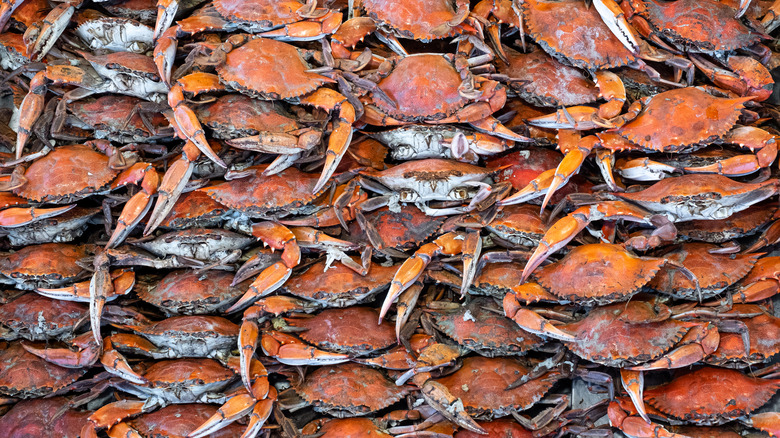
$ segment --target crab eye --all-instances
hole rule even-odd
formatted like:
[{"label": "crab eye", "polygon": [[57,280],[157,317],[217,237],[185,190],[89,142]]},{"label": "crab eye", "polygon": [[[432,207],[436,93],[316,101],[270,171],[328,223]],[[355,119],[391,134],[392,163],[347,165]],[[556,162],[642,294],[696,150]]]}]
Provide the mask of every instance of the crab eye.
[{"label": "crab eye", "polygon": [[403,190],[399,192],[401,202],[414,202],[418,200],[419,199],[419,195],[415,192],[411,190]]},{"label": "crab eye", "polygon": [[452,199],[459,200],[463,200],[468,198],[468,190],[464,188],[455,188],[450,192],[449,197]]}]

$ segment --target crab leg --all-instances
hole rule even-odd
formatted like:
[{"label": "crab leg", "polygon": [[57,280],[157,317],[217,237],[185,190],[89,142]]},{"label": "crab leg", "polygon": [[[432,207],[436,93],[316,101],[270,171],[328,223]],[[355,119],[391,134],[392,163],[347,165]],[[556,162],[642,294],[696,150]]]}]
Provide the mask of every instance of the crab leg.
[{"label": "crab leg", "polygon": [[332,122],[333,128],[330,134],[322,173],[313,190],[315,194],[322,189],[335,171],[350,143],[353,133],[352,125],[356,119],[355,108],[348,102],[346,97],[336,91],[324,87],[300,99],[301,103],[313,106],[330,112],[338,111]]},{"label": "crab leg", "polygon": [[[150,164],[144,163],[136,163],[133,167],[125,171],[117,180],[114,184],[123,185],[131,181],[140,181],[141,190],[134,195],[130,199],[125,205],[117,221],[116,227],[107,244],[106,249],[112,248],[123,241],[145,216],[151,206],[151,197],[156,194],[160,183],[160,175]],[[143,176],[139,177],[138,172]]]},{"label": "crab leg", "polygon": [[320,39],[335,32],[342,23],[343,13],[328,11],[325,15],[319,18],[311,20],[297,22],[288,24],[278,29],[263,32],[256,34],[261,37],[277,39],[283,41],[311,41]]},{"label": "crab leg", "polygon": [[2,0],[0,3],[0,30],[4,29],[9,19],[15,10],[22,4],[24,0]]},{"label": "crab leg", "polygon": [[171,165],[163,176],[158,189],[158,197],[155,206],[150,215],[143,234],[147,236],[154,232],[165,219],[174,207],[176,202],[181,195],[194,170],[194,163],[202,154],[192,142],[187,141],[184,146],[181,157]]},{"label": "crab leg", "polygon": [[[537,334],[565,341],[576,341],[576,337],[559,329],[553,325],[553,323],[535,312],[521,305],[516,293],[509,293],[504,296],[503,302],[504,314],[515,322],[526,331]],[[526,283],[517,287],[518,291],[521,295],[536,294],[538,289],[545,293],[539,284],[533,283]],[[522,290],[530,290],[526,293]]]},{"label": "crab leg", "polygon": [[649,423],[640,417],[632,415],[625,411],[623,406],[617,401],[613,401],[609,403],[608,414],[610,425],[619,429],[627,435],[640,438],[689,438],[685,435],[682,435],[670,432],[660,425],[653,423]]},{"label": "crab leg", "polygon": [[74,208],[77,204],[66,205],[66,206],[50,208],[38,208],[34,207],[24,208],[20,207],[14,208],[10,208],[0,211],[0,227],[11,228],[24,226],[39,220],[55,217],[69,211]]},{"label": "crab leg", "polygon": [[[223,168],[227,168],[227,164],[215,153],[208,143],[202,126],[195,113],[186,103],[183,93],[183,88],[178,82],[170,90],[168,94],[168,101],[169,105],[173,110],[175,125],[177,129],[177,135],[183,136],[183,139],[191,142],[206,156],[211,160]],[[215,78],[212,80],[219,80]]]},{"label": "crab leg", "polygon": [[179,5],[179,0],[158,0],[157,5],[157,11],[156,22],[153,36],[154,40],[159,42],[158,40],[161,36],[165,38],[164,34],[168,32],[171,25],[178,11]]},{"label": "crab leg", "polygon": [[154,408],[154,406],[144,406],[147,404],[142,400],[121,400],[107,404],[100,408],[88,417],[88,422],[81,431],[81,437],[97,437],[97,431],[108,428],[127,418],[139,415]]},{"label": "crab leg", "polygon": [[628,370],[643,371],[662,369],[682,368],[693,364],[716,351],[720,340],[720,336],[717,329],[711,324],[693,327],[683,338],[680,343],[685,344],[667,353],[660,358],[643,365],[631,367],[627,367]]},{"label": "crab leg", "polygon": [[463,249],[463,245],[465,236],[461,233],[455,232],[450,232],[439,237],[433,241],[420,247],[412,256],[403,263],[395,275],[391,283],[390,288],[384,301],[381,309],[379,321],[380,323],[397,297],[404,291],[414,284],[423,272],[433,257],[439,254],[454,255],[461,253]]},{"label": "crab leg", "polygon": [[[35,289],[38,294],[54,299],[81,302],[89,302],[90,298],[89,285],[90,281],[76,283],[71,286],[63,288],[55,288],[49,289],[43,288]],[[135,284],[135,275],[133,271],[127,270],[119,270],[111,273],[113,288],[113,293],[105,297],[107,301],[111,301],[121,295],[125,295],[131,291]]]},{"label": "crab leg", "polygon": [[22,342],[22,347],[27,351],[47,361],[66,368],[80,368],[89,367],[98,361],[100,354],[100,345],[93,342],[92,333],[85,333],[72,340],[70,343],[78,348],[77,352],[67,348],[37,348]]},{"label": "crab leg", "polygon": [[620,372],[622,386],[628,394],[636,409],[638,414],[649,424],[650,420],[647,414],[643,400],[644,378],[643,371],[637,371],[621,369]]},{"label": "crab leg", "polygon": [[736,144],[752,151],[759,151],[754,155],[740,155],[722,160],[711,165],[705,166],[684,168],[686,172],[715,173],[728,176],[743,176],[754,172],[760,169],[769,167],[774,161],[777,155],[777,142],[775,136],[762,129],[753,127],[738,127],[729,132],[724,138],[724,142]]},{"label": "crab leg", "polygon": [[266,268],[262,271],[249,287],[248,291],[234,304],[226,311],[229,313],[239,310],[258,298],[269,294],[283,285],[291,275],[292,269],[300,263],[301,256],[299,247],[294,233],[284,226],[274,222],[269,221],[259,223],[252,226],[252,234],[273,249],[283,249],[281,260]]},{"label": "crab leg", "polygon": [[40,71],[34,76],[29,85],[29,91],[21,103],[19,110],[20,117],[19,117],[15,156],[17,160],[21,159],[24,147],[31,135],[33,126],[43,112],[45,101],[45,95],[47,91],[47,80],[45,71]]},{"label": "crab leg", "polygon": [[261,346],[265,354],[273,357],[280,362],[284,364],[297,366],[304,365],[328,365],[346,362],[350,360],[349,355],[328,352],[305,344],[293,336],[274,331],[266,331],[261,338]]}]

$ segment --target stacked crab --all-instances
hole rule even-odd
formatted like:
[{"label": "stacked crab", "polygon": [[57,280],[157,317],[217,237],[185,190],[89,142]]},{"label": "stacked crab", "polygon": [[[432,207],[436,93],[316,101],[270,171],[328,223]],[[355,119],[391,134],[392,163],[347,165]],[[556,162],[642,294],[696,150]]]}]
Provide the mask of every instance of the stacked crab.
[{"label": "stacked crab", "polygon": [[0,247],[0,407],[0,435],[68,437],[454,437],[609,436],[618,431],[633,437],[731,436],[751,430],[780,436],[780,415],[769,405],[780,385],[773,358],[780,350],[780,323],[771,298],[780,290],[780,219],[775,161],[780,120],[772,75],[779,64],[772,33],[780,22],[780,2],[720,0],[427,0],[338,2],[309,0],[81,1],[2,0],[0,9]]}]

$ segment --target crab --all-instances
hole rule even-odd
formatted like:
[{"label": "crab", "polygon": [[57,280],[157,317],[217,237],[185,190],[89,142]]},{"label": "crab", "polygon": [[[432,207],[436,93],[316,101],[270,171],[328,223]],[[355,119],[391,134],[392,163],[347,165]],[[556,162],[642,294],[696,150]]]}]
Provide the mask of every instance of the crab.
[{"label": "crab", "polygon": [[[185,404],[170,405],[155,411],[141,415],[135,418],[124,421],[110,428],[107,432],[109,437],[135,436],[141,438],[170,438],[185,437],[213,416],[219,415],[217,406],[197,403]],[[232,423],[207,436],[215,438],[227,438],[241,435],[245,428],[237,424]]]},{"label": "crab", "polygon": [[662,267],[658,274],[648,283],[648,287],[656,291],[671,295],[676,298],[687,299],[696,299],[700,290],[701,298],[709,298],[721,292],[747,275],[758,259],[758,255],[750,254],[717,254],[720,247],[716,245],[703,243],[685,243],[663,254],[664,258],[687,268],[698,280],[698,292],[694,283],[676,270],[668,266]]},{"label": "crab", "polygon": [[222,229],[192,228],[183,230],[171,231],[151,239],[137,241],[130,243],[147,251],[158,257],[163,258],[172,256],[181,257],[208,262],[224,262],[239,259],[242,250],[253,243],[255,239],[249,236]]},{"label": "crab", "polygon": [[772,196],[777,192],[777,180],[769,180],[759,183],[740,183],[721,175],[713,174],[690,174],[682,176],[664,179],[646,189],[629,193],[612,193],[619,201],[609,201],[581,207],[558,221],[549,228],[529,260],[523,272],[523,279],[527,278],[534,269],[550,255],[562,248],[594,220],[605,219],[621,219],[648,224],[656,228],[650,240],[642,238],[637,241],[628,242],[630,246],[636,245],[640,247],[657,246],[661,241],[673,239],[674,228],[673,223],[695,220],[719,220],[724,219]]},{"label": "crab", "polygon": [[66,105],[74,100],[98,93],[119,93],[159,102],[163,101],[168,90],[156,72],[157,70],[151,58],[138,54],[126,52],[111,53],[106,55],[94,55],[82,51],[83,60],[77,59],[73,64],[63,65],[48,65],[34,76],[30,83],[30,90],[21,104],[19,125],[16,144],[16,159],[22,158],[23,149],[29,138],[34,124],[43,112],[45,95],[49,84],[60,85],[74,85],[78,87],[65,94],[58,105],[57,115],[64,119]]},{"label": "crab", "polygon": [[147,288],[139,288],[136,292],[139,298],[157,307],[169,316],[178,314],[191,315],[201,315],[219,313],[231,305],[233,301],[244,293],[242,285],[232,286],[233,274],[222,270],[210,270],[203,272],[199,272],[191,270],[175,270],[168,274],[158,282]]},{"label": "crab", "polygon": [[[718,98],[693,86],[669,91],[635,102],[633,110],[628,110],[637,117],[616,129],[581,138],[576,134],[560,135],[560,149],[567,155],[557,168],[543,205],[546,205],[553,193],[578,171],[580,166],[593,149],[600,148],[610,151],[637,150],[641,151],[681,153],[698,149],[708,144],[731,143],[758,152],[754,155],[741,155],[723,160],[711,165],[685,168],[686,172],[711,173],[733,176],[746,175],[768,166],[773,162],[777,154],[777,143],[774,135],[762,129],[748,126],[734,127],[745,103],[753,98]],[[554,121],[557,116],[537,117],[528,123],[562,128],[573,127],[569,122],[558,123]],[[612,181],[610,170],[605,179]]]},{"label": "crab", "polygon": [[[310,71],[310,66],[306,60],[317,54],[312,51],[306,51],[280,41],[264,38],[250,39],[249,35],[233,35],[216,50],[209,62],[216,65],[217,76],[197,72],[198,81],[188,81],[186,76],[173,84],[168,96],[168,103],[173,111],[173,118],[182,138],[190,141],[197,149],[194,156],[188,156],[181,166],[186,166],[196,158],[199,151],[217,163],[222,163],[208,144],[202,127],[195,113],[184,98],[184,92],[214,91],[228,87],[255,98],[266,100],[284,100],[291,103],[309,105],[334,113],[323,170],[312,190],[315,194],[323,188],[338,165],[352,137],[352,125],[355,120],[355,109],[342,94],[322,86],[335,80]],[[162,37],[155,49],[161,76],[169,83],[172,58],[175,53],[175,46],[161,47],[168,38]],[[176,173],[172,173],[170,185],[175,186],[181,182],[183,175],[180,169],[176,169]],[[244,59],[253,59],[253,69],[246,69]]]},{"label": "crab", "polygon": [[155,322],[149,320],[141,314],[129,309],[124,308],[110,311],[104,317],[116,327],[127,330],[131,330],[137,334],[113,334],[104,339],[104,355],[108,355],[115,361],[127,361],[118,350],[133,352],[157,359],[189,357],[211,357],[226,362],[237,342],[239,329],[237,325],[221,317],[215,316],[176,316]]},{"label": "crab", "polygon": [[4,278],[0,279],[3,283],[12,285],[18,289],[31,290],[41,287],[66,285],[85,277],[86,273],[76,262],[89,255],[90,248],[86,246],[81,246],[57,243],[44,244],[27,246],[5,257],[0,260],[0,273]]},{"label": "crab", "polygon": [[[531,373],[533,364],[506,357],[490,358],[477,356],[464,358],[461,367],[451,375],[424,381],[429,376],[419,375],[424,382],[421,388],[426,401],[449,420],[468,430],[480,433],[487,432],[470,418],[483,419],[497,418],[528,409],[542,400],[545,395],[562,376],[557,370],[548,371],[529,380],[520,386],[507,390],[518,379]],[[543,415],[529,422],[536,428],[544,425]],[[562,402],[569,403],[565,397]],[[455,414],[461,410],[464,414]]]},{"label": "crab", "polygon": [[[196,429],[189,432],[188,437],[193,438],[205,436],[222,428],[251,412],[250,420],[245,429],[246,436],[255,436],[268,417],[276,395],[275,390],[269,387],[266,370],[258,361],[253,362],[253,379],[252,392],[248,393],[242,388],[238,391],[223,393],[236,379],[236,373],[212,359],[176,359],[158,361],[141,370],[141,375],[129,367],[118,370],[123,379],[108,379],[98,390],[111,386],[122,391],[135,395],[143,399],[139,401],[123,400],[107,404],[93,413],[82,431],[82,436],[97,436],[95,431],[114,426],[126,418],[150,412],[171,404],[220,402],[224,403],[214,414]],[[114,366],[109,356],[104,356],[102,360],[109,370]]]},{"label": "crab", "polygon": [[[506,101],[506,89],[498,82],[473,75],[469,69],[481,62],[479,58],[466,59],[460,55],[438,54],[427,54],[423,53],[402,57],[393,57],[385,61],[376,72],[360,79],[356,85],[369,91],[368,95],[362,98],[365,112],[360,120],[372,126],[393,126],[420,123],[438,124],[455,123],[468,123],[479,131],[502,138],[514,141],[529,142],[528,138],[517,134],[507,128],[491,115],[501,109]],[[427,71],[427,75],[419,75],[418,71]]]},{"label": "crab", "polygon": [[385,253],[414,248],[437,233],[444,222],[442,218],[428,216],[415,206],[400,204],[398,211],[394,211],[386,206],[370,212],[357,211],[357,220],[349,226],[350,235],[358,237],[361,241],[368,241],[377,252]]},{"label": "crab", "polygon": [[524,355],[530,350],[542,345],[543,341],[540,337],[530,333],[518,332],[514,323],[509,319],[494,310],[496,304],[491,298],[479,297],[471,300],[466,304],[462,306],[455,303],[430,303],[426,310],[430,322],[435,328],[467,349],[487,357]]},{"label": "crab", "polygon": [[81,236],[88,222],[98,213],[98,209],[81,208],[74,205],[65,206],[48,209],[22,207],[8,208],[0,212],[0,234],[6,234],[12,246],[23,246],[46,243],[59,243],[70,242]]},{"label": "crab", "polygon": [[738,303],[757,302],[775,295],[780,289],[780,268],[780,257],[773,256],[761,258],[757,261],[752,270],[744,277],[740,281],[730,292],[732,295],[732,301]]},{"label": "crab", "polygon": [[639,51],[639,42],[633,37],[638,33],[660,46],[669,50],[689,53],[691,60],[711,78],[715,84],[727,87],[736,91],[742,91],[743,95],[754,95],[760,100],[764,100],[771,95],[771,89],[765,90],[760,87],[750,90],[746,89],[746,78],[742,77],[739,67],[732,67],[733,71],[723,70],[697,54],[702,53],[716,56],[740,49],[748,49],[766,58],[769,51],[759,43],[768,38],[761,26],[746,20],[740,20],[739,15],[731,6],[724,3],[710,0],[702,2],[685,1],[672,4],[639,0],[629,0],[621,1],[619,6],[614,0],[597,0],[597,10],[605,21],[616,23],[610,29],[630,51]]},{"label": "crab", "polygon": [[[760,307],[755,305],[738,305],[733,306],[732,312],[746,316],[736,319],[747,327],[747,336],[742,336],[735,333],[722,333],[720,342],[717,349],[704,360],[708,364],[733,368],[745,368],[770,361],[780,350],[780,346],[776,341],[776,333],[780,327],[780,320],[768,313]],[[746,349],[746,337],[749,341]]]},{"label": "crab", "polygon": [[1,337],[6,340],[21,338],[34,341],[58,338],[69,338],[88,320],[88,309],[84,304],[68,301],[51,299],[32,293],[27,293],[0,306]]},{"label": "crab", "polygon": [[[677,235],[685,239],[715,243],[721,243],[756,233],[763,225],[769,222],[772,217],[772,211],[768,203],[758,203],[745,210],[733,214],[727,218],[718,220],[698,220],[688,221],[676,224]],[[752,252],[751,247],[744,252]]]},{"label": "crab", "polygon": [[462,429],[454,434],[452,438],[477,438],[485,436],[490,437],[497,437],[506,436],[506,438],[531,438],[534,436],[532,431],[526,428],[513,419],[505,418],[500,418],[490,421],[476,422],[480,427],[486,431],[488,435],[482,435],[466,429]]},{"label": "crab", "polygon": [[298,383],[293,383],[293,389],[303,400],[304,404],[312,405],[315,411],[325,413],[340,418],[358,416],[365,416],[385,408],[401,400],[411,389],[406,386],[397,386],[385,377],[382,372],[370,367],[354,363],[348,363],[334,366],[324,366],[315,368],[307,374],[304,380]]},{"label": "crab", "polygon": [[[450,160],[432,159],[404,162],[387,170],[379,171],[368,169],[360,172],[362,186],[370,190],[380,192],[383,196],[372,198],[358,206],[362,210],[367,211],[388,205],[394,209],[392,203],[413,203],[430,217],[464,212],[476,207],[476,203],[488,197],[492,188],[486,181],[495,171],[469,164]],[[427,206],[430,201],[470,201],[469,207],[434,208]]]},{"label": "crab", "polygon": [[211,198],[202,190],[193,190],[193,191],[182,194],[174,205],[170,212],[159,225],[162,229],[173,230],[177,230],[191,228],[212,228],[224,222],[225,217],[228,209]]},{"label": "crab", "polygon": [[0,393],[10,397],[27,398],[32,398],[44,396],[60,389],[74,382],[86,373],[87,369],[82,367],[68,368],[56,365],[27,351],[20,342],[13,342],[5,349],[0,352]]},{"label": "crab", "polygon": [[0,419],[0,430],[3,430],[8,438],[21,438],[31,435],[42,438],[77,438],[81,429],[89,414],[88,411],[78,411],[70,408],[68,399],[63,397],[57,397],[48,399],[41,398],[21,401],[17,403],[6,413]]},{"label": "crab", "polygon": [[389,147],[391,158],[401,161],[414,160],[430,158],[455,159],[473,164],[477,162],[480,156],[498,154],[509,149],[512,145],[505,139],[477,132],[471,132],[445,125],[428,126],[424,125],[410,125],[368,134]]},{"label": "crab", "polygon": [[76,35],[94,52],[101,50],[106,50],[114,52],[122,51],[145,54],[153,49],[153,29],[133,19],[117,17],[108,17],[97,11],[88,9],[79,11],[76,15],[75,20],[77,24],[75,31]]},{"label": "crab", "polygon": [[[15,174],[16,181],[12,181],[15,194],[36,202],[44,202],[60,204],[69,204],[89,196],[106,193],[126,185],[137,184],[141,189],[127,201],[107,245],[111,247],[122,241],[142,219],[159,184],[159,174],[149,163],[138,162],[128,164],[123,155],[106,140],[93,140],[81,145],[70,145],[58,147],[29,165],[23,174]],[[54,184],[51,179],[60,172],[67,172],[71,177],[66,183],[60,182]]]}]

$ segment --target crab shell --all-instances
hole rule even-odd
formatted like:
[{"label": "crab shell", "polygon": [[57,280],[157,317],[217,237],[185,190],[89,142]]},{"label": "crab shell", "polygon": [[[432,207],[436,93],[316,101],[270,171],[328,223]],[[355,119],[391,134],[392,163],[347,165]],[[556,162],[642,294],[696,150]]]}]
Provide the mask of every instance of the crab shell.
[{"label": "crab shell", "polygon": [[524,21],[532,38],[550,55],[563,63],[587,70],[622,67],[638,60],[614,35],[601,18],[595,7],[588,8],[585,3],[575,0],[557,2],[549,1],[527,0],[521,3]]},{"label": "crab shell", "polygon": [[635,256],[620,245],[602,243],[583,245],[574,248],[558,262],[538,269],[535,274],[539,284],[557,296],[584,305],[588,303],[605,304],[617,301],[625,301],[638,291],[656,275],[665,262],[663,258],[639,257]]},{"label": "crab shell", "polygon": [[210,103],[198,107],[196,113],[202,124],[212,129],[214,137],[220,139],[228,139],[256,135],[261,132],[273,132],[286,133],[298,130],[301,126],[292,116],[288,115],[279,102],[272,102],[255,99],[245,95],[237,94],[230,94],[221,97]]},{"label": "crab shell", "polygon": [[[134,114],[131,119],[127,121],[128,116],[143,100],[137,97],[115,94],[96,97],[78,100],[68,104],[68,109],[79,122],[68,120],[73,125],[80,128],[94,130],[94,137],[100,139],[104,138],[121,143],[146,142],[156,139],[161,133],[154,134],[145,125],[140,113]],[[168,120],[161,114],[157,113],[151,114],[145,113],[148,122],[159,131],[171,128]]]},{"label": "crab shell", "polygon": [[392,438],[392,435],[386,434],[379,428],[375,422],[368,418],[344,418],[342,419],[330,419],[324,422],[321,427],[315,429],[317,420],[304,427],[303,431],[307,432],[310,428],[316,430],[316,436],[323,438]]},{"label": "crab shell", "polygon": [[178,270],[170,273],[155,285],[149,288],[139,288],[137,291],[139,298],[158,307],[168,315],[175,314],[208,314],[218,312],[227,308],[246,291],[241,285],[231,286],[233,278],[233,273],[217,270],[209,270],[202,273],[198,273],[192,270]]},{"label": "crab shell", "polygon": [[0,323],[7,328],[7,332],[3,334],[3,338],[7,340],[22,338],[33,341],[70,336],[82,325],[87,322],[89,309],[87,305],[73,301],[55,300],[32,293],[27,293],[0,307]]},{"label": "crab shell", "polygon": [[6,233],[12,246],[25,246],[43,243],[60,243],[69,242],[74,240],[82,235],[86,226],[88,221],[100,211],[96,208],[90,209],[73,206],[74,207],[67,211],[54,217],[41,219],[20,227],[2,228],[2,232]]},{"label": "crab shell", "polygon": [[652,97],[638,116],[633,120],[614,132],[643,148],[661,152],[671,152],[698,149],[701,144],[723,137],[736,123],[746,102],[753,97],[724,98],[716,97],[698,88],[686,87],[663,92]]},{"label": "crab shell", "polygon": [[547,228],[545,224],[548,215],[546,213],[540,216],[538,207],[527,204],[515,204],[502,207],[495,217],[486,227],[491,232],[497,236],[500,240],[515,245],[534,247],[538,245],[544,234]]},{"label": "crab shell", "polygon": [[[670,350],[696,324],[672,319],[646,323],[636,322],[645,314],[649,320],[656,315],[651,302],[635,300],[623,303],[594,308],[581,320],[559,326],[559,328],[575,335],[577,340],[567,344],[568,348],[577,355],[593,362],[614,367],[623,367],[636,365],[656,359]],[[631,321],[625,321],[620,317],[629,312],[632,314]]]},{"label": "crab shell", "polygon": [[186,229],[188,230],[172,231],[149,241],[133,243],[159,257],[164,257],[173,255],[187,257],[199,260],[217,261],[225,257],[231,252],[237,249],[243,248],[255,242],[254,238],[222,229]]},{"label": "crab shell", "polygon": [[646,189],[636,192],[615,194],[619,197],[638,204],[649,210],[666,214],[674,221],[724,219],[755,204],[776,194],[778,180],[772,179],[759,183],[741,183],[724,176],[715,174],[689,174],[683,176],[664,179]]},{"label": "crab shell", "polygon": [[389,406],[400,400],[409,392],[409,388],[396,386],[394,382],[388,379],[379,371],[370,367],[352,363],[346,363],[335,366],[328,366],[318,367],[308,374],[305,380],[294,389],[304,400],[313,406],[315,411],[327,413],[341,419],[350,416],[364,416]]},{"label": "crab shell", "polygon": [[490,357],[513,355],[524,355],[531,349],[539,346],[543,343],[542,339],[535,335],[518,329],[517,324],[503,315],[486,309],[490,307],[496,307],[493,300],[485,297],[480,297],[472,300],[466,305],[460,306],[453,311],[434,311],[433,316],[437,328],[464,347],[483,356]]},{"label": "crab shell", "polygon": [[691,239],[715,243],[720,243],[755,233],[759,228],[765,224],[771,219],[773,214],[772,207],[766,203],[762,203],[754,205],[747,209],[736,213],[725,219],[719,220],[697,220],[681,223],[676,226],[678,235]]},{"label": "crab shell", "polygon": [[[702,296],[708,298],[721,292],[748,274],[760,256],[756,254],[739,254],[735,255],[710,253],[710,251],[718,249],[718,245],[703,243],[686,243],[670,252],[664,254],[664,258],[682,265],[694,274],[698,281]],[[664,266],[654,278],[648,283],[648,287],[660,292],[670,294],[677,298],[693,300],[698,299],[699,295],[694,284],[677,269],[671,266]]]},{"label": "crab shell", "polygon": [[284,0],[280,1],[270,0],[254,0],[250,2],[238,0],[217,0],[212,3],[220,15],[228,20],[239,23],[243,22],[256,23],[260,23],[262,27],[269,28],[277,27],[296,22],[302,20],[297,11],[305,5],[299,1],[291,0]]},{"label": "crab shell", "polygon": [[750,341],[749,353],[746,357],[743,337],[738,333],[721,333],[718,349],[706,358],[705,362],[713,365],[734,368],[742,368],[747,366],[766,362],[780,352],[780,319],[761,311],[757,306],[747,305],[735,305],[733,310],[743,312],[762,312],[756,317],[739,319],[747,326]]},{"label": "crab shell", "polygon": [[581,70],[562,64],[543,51],[535,50],[529,53],[521,53],[505,46],[504,50],[510,64],[498,63],[498,72],[512,78],[527,82],[514,86],[515,82],[510,83],[511,88],[528,102],[537,106],[549,106],[553,107],[579,105],[596,101],[599,97],[599,92],[596,86],[584,76]]},{"label": "crab shell", "polygon": [[[126,422],[145,438],[160,437],[173,438],[184,437],[204,423],[213,415],[217,413],[218,406],[197,403],[195,404],[177,404],[171,405],[128,421]],[[210,434],[210,438],[228,438],[238,436],[243,432],[244,427],[234,423]]]},{"label": "crab shell", "polygon": [[383,266],[379,264],[372,264],[367,275],[362,276],[342,264],[336,264],[326,269],[327,261],[320,261],[311,266],[307,271],[290,279],[284,284],[282,291],[327,307],[348,307],[371,300],[377,294],[385,290],[389,285],[398,268],[397,266]]},{"label": "crab shell", "polygon": [[[80,13],[78,18],[80,22],[75,31],[76,35],[94,51],[101,50],[107,50],[112,52],[125,51],[143,54],[151,50],[154,45],[153,36],[154,30],[150,27],[131,19],[116,17],[107,17],[95,11],[84,10]],[[90,15],[85,17],[85,13]]]},{"label": "crab shell", "polygon": [[54,243],[27,246],[12,254],[0,259],[0,273],[6,277],[20,289],[31,290],[41,286],[46,287],[57,287],[78,279],[83,275],[84,271],[76,262],[88,256],[89,252],[87,246],[82,246]]},{"label": "crab shell", "polygon": [[63,397],[57,397],[49,399],[40,399],[24,400],[17,403],[6,413],[0,419],[0,428],[6,438],[26,438],[30,437],[43,438],[78,438],[90,412],[88,411],[83,412],[67,409],[70,400]]},{"label": "crab shell", "polygon": [[[391,211],[387,206],[371,212],[363,213],[367,223],[376,231],[374,240],[370,240],[378,251],[388,248],[407,249],[415,248],[438,232],[445,218],[428,216],[417,208],[413,206],[401,205],[400,211]],[[360,237],[365,240],[365,233],[356,221],[350,224],[350,235]],[[373,241],[379,239],[378,243]]]},{"label": "crab shell", "polygon": [[[450,37],[456,35],[457,29],[450,29],[446,32],[439,32],[437,28],[454,19],[457,11],[453,7],[453,3],[465,3],[461,0],[413,0],[406,2],[400,8],[394,1],[382,0],[362,0],[361,5],[368,15],[380,26],[388,28],[401,37],[427,42],[431,40]],[[464,6],[469,6],[467,1]],[[433,32],[435,28],[438,32]]]},{"label": "crab shell", "polygon": [[201,228],[212,228],[217,226],[222,220],[224,214],[229,210],[211,198],[202,190],[193,190],[193,191],[185,193],[178,199],[168,216],[164,219],[160,226],[162,228],[172,229]]},{"label": "crab shell", "polygon": [[395,344],[396,340],[394,329],[392,324],[384,320],[378,325],[379,312],[372,308],[355,306],[341,309],[326,309],[313,316],[286,320],[291,327],[305,330],[298,335],[307,342],[325,350],[359,356],[367,355],[375,351],[385,349]]},{"label": "crab shell", "polygon": [[530,373],[532,368],[526,366],[518,360],[504,357],[494,358],[487,358],[477,356],[464,358],[461,369],[452,374],[435,380],[445,386],[456,399],[460,399],[467,413],[477,419],[484,419],[509,415],[513,411],[527,410],[543,397],[561,376],[557,371],[551,371],[540,377],[529,381],[522,385],[510,390],[505,389],[521,377]]},{"label": "crab shell", "polygon": [[265,100],[278,100],[298,97],[310,93],[324,84],[334,82],[327,77],[307,71],[313,68],[303,60],[296,47],[280,41],[266,38],[256,38],[229,52],[224,63],[218,65],[217,70],[221,82],[249,96]]},{"label": "crab shell", "polygon": [[169,348],[176,357],[209,357],[220,351],[229,351],[237,345],[239,326],[224,318],[216,316],[174,316],[158,322],[143,326],[133,328],[133,330],[142,335],[156,345]]},{"label": "crab shell", "polygon": [[120,78],[124,88],[131,91],[129,94],[139,97],[147,98],[156,101],[163,101],[169,89],[160,79],[157,68],[152,57],[136,53],[124,52],[115,52],[103,55],[94,55],[88,52],[80,51],[80,53],[102,77],[111,79]]},{"label": "crab shell", "polygon": [[262,174],[264,167],[256,167],[251,169],[252,173],[247,177],[226,182],[205,189],[206,194],[221,204],[231,209],[239,211],[251,217],[260,217],[264,215],[283,212],[298,211],[305,215],[303,208],[317,199],[324,189],[317,193],[312,193],[319,175],[304,173],[293,167],[288,168],[276,174],[267,176]]},{"label": "crab shell", "polygon": [[762,41],[766,35],[745,25],[741,20],[735,18],[735,9],[725,3],[711,0],[682,0],[673,2],[640,1],[646,10],[641,15],[647,19],[655,29],[660,29],[663,37],[673,42],[686,51],[701,52],[730,51],[750,46]]},{"label": "crab shell", "polygon": [[719,425],[749,414],[766,404],[780,388],[780,380],[749,377],[738,371],[730,369],[705,366],[675,378],[670,382],[645,391],[644,398],[649,405],[671,416],[700,425]]},{"label": "crab shell", "polygon": [[4,350],[0,352],[0,393],[13,397],[24,398],[40,397],[53,392],[74,382],[86,372],[87,368],[66,368],[55,365],[25,350],[20,342],[14,342]]},{"label": "crab shell", "polygon": [[[482,268],[470,288],[469,293],[473,295],[485,295],[501,299],[508,293],[512,293],[517,295],[519,299],[527,298],[532,301],[538,301],[544,298],[549,301],[561,301],[558,297],[548,292],[542,287],[535,288],[535,297],[526,297],[523,295],[524,287],[518,287],[523,285],[522,280],[522,274],[523,266],[518,263],[489,263]],[[454,288],[459,285],[453,285]]]},{"label": "crab shell", "polygon": [[157,396],[170,403],[188,403],[198,401],[200,396],[207,393],[219,391],[236,378],[236,374],[215,360],[199,358],[200,359],[186,359],[160,360],[153,363],[143,372],[143,377],[149,381],[148,386],[139,386],[129,383],[120,388],[142,397]]},{"label": "crab shell", "polygon": [[[84,198],[109,187],[109,184],[120,172],[109,167],[109,157],[87,145],[78,144],[58,147],[45,156],[33,162],[25,171],[25,176],[27,183],[14,190],[15,194],[30,200],[38,202],[69,204]],[[63,179],[62,175],[69,175]]]}]

